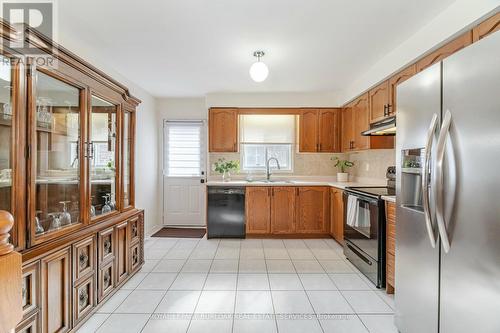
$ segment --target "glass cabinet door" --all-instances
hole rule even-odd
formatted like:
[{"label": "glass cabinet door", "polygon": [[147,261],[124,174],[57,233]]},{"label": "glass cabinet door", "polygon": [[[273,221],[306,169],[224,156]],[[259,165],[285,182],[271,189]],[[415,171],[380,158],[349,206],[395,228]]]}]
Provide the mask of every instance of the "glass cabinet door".
[{"label": "glass cabinet door", "polygon": [[126,208],[134,205],[133,200],[132,186],[131,186],[133,179],[133,149],[134,121],[134,113],[130,111],[125,110],[123,114],[123,172],[122,176],[123,182],[123,207]]},{"label": "glass cabinet door", "polygon": [[117,180],[116,167],[118,149],[117,142],[117,106],[98,97],[92,95],[91,101],[89,155],[90,171],[90,201],[91,199],[90,214],[91,218],[95,218],[100,216],[109,214],[117,210]]},{"label": "glass cabinet door", "polygon": [[12,96],[13,85],[12,84],[12,70],[10,64],[10,59],[0,56],[0,210],[5,210],[12,213],[12,182],[13,172],[12,168],[13,150],[12,151],[13,143],[12,139],[13,137],[13,119]]},{"label": "glass cabinet door", "polygon": [[31,111],[31,121],[35,124],[34,139],[35,149],[32,158],[32,172],[35,176],[34,192],[35,198],[31,214],[32,229],[36,236],[45,235],[81,222],[81,214],[80,153],[81,142],[80,117],[81,110],[80,99],[80,89],[37,70],[35,80],[35,109]]}]

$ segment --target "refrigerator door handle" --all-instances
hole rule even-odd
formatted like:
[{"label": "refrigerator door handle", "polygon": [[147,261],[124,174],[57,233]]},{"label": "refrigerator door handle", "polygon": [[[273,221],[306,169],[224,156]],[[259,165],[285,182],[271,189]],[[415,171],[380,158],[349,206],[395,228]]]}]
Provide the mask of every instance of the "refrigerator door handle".
[{"label": "refrigerator door handle", "polygon": [[437,237],[435,236],[432,224],[432,219],[430,211],[429,198],[429,163],[431,158],[431,154],[434,136],[436,130],[438,114],[434,114],[433,116],[427,133],[424,159],[422,175],[422,192],[423,196],[422,200],[426,226],[429,238],[432,248],[435,248],[437,241]]},{"label": "refrigerator door handle", "polygon": [[436,217],[440,236],[444,251],[448,253],[450,249],[450,244],[448,234],[446,228],[444,205],[443,170],[444,157],[446,146],[446,140],[449,133],[452,118],[451,113],[448,109],[444,116],[444,117],[440,133],[438,139],[436,151],[435,183],[434,186],[436,202]]}]

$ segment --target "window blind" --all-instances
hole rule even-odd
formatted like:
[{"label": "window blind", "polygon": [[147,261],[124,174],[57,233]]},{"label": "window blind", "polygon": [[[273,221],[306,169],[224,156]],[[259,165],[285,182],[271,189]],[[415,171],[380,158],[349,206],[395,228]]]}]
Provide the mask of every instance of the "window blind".
[{"label": "window blind", "polygon": [[197,177],[201,176],[202,168],[204,162],[202,151],[204,143],[203,132],[203,122],[199,121],[166,121],[164,125],[164,174],[169,177]]},{"label": "window blind", "polygon": [[284,144],[294,144],[295,128],[295,115],[240,115],[240,139],[241,143],[264,143],[269,144],[273,143]]}]

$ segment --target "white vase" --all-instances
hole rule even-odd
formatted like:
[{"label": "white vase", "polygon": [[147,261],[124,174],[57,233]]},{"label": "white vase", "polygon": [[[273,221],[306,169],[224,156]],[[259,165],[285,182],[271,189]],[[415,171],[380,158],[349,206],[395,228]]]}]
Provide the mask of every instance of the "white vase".
[{"label": "white vase", "polygon": [[347,173],[337,173],[337,181],[340,182],[348,182],[349,178],[349,174]]}]

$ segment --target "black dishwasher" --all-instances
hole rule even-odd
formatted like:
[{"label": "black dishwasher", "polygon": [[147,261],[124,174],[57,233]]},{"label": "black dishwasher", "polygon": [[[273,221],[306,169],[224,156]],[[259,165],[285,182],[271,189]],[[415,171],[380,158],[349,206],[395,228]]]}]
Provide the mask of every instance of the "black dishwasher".
[{"label": "black dishwasher", "polygon": [[232,187],[212,186],[208,187],[207,238],[245,238],[245,187]]}]

